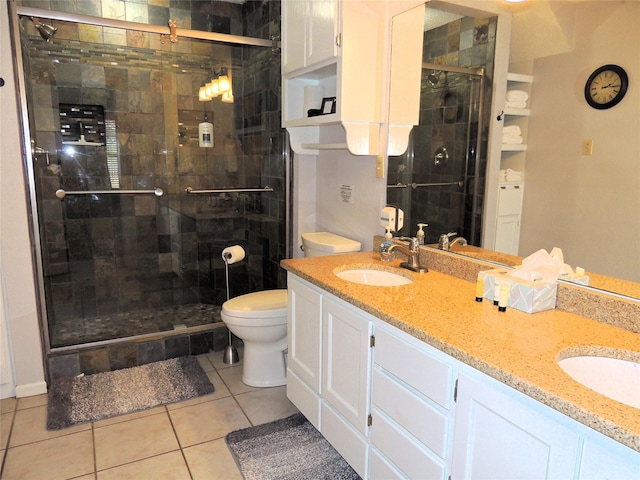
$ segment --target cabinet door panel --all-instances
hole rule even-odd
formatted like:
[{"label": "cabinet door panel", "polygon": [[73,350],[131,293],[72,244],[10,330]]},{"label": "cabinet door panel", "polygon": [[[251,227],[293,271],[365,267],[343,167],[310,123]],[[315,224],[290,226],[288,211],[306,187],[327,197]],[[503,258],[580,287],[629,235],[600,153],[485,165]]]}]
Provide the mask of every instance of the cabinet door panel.
[{"label": "cabinet door panel", "polygon": [[322,330],[321,300],[322,296],[318,293],[289,275],[288,280],[289,289],[288,306],[288,360],[289,368],[295,372],[317,392],[321,389],[321,352]]},{"label": "cabinet door panel", "polygon": [[452,479],[506,479],[537,480],[547,478],[573,478],[577,455],[579,438],[576,433],[527,405],[512,394],[492,387],[488,378],[481,382],[461,374],[458,385],[458,396],[455,423],[452,471]]},{"label": "cabinet door panel", "polygon": [[518,253],[520,228],[520,215],[509,215],[507,216],[501,216],[497,218],[496,228],[495,249],[496,251],[509,254],[517,255]]},{"label": "cabinet door panel", "polygon": [[305,19],[307,12],[308,1],[286,1],[281,3],[282,13],[282,40],[281,71],[283,74],[303,67],[305,66],[306,36],[305,27]]},{"label": "cabinet door panel", "polygon": [[579,480],[609,480],[632,479],[640,479],[640,453],[632,450],[624,446],[617,444],[609,439],[604,439],[600,442],[590,438],[585,440],[583,448],[581,461],[578,476]]},{"label": "cabinet door panel", "polygon": [[336,42],[338,14],[338,0],[314,0],[308,2],[309,13],[307,27],[308,28],[307,37],[306,65],[311,66],[336,56],[338,52]]},{"label": "cabinet door panel", "polygon": [[369,344],[372,327],[371,322],[365,317],[353,310],[325,298],[323,298],[323,340],[322,396],[332,404],[334,408],[350,422],[363,434],[367,434],[367,419],[369,412],[370,364],[371,349]]}]

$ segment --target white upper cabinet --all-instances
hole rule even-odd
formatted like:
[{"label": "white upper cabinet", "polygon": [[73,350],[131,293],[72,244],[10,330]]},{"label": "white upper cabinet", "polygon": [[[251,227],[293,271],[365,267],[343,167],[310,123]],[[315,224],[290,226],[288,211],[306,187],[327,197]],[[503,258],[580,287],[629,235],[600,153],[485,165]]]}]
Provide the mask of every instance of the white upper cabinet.
[{"label": "white upper cabinet", "polygon": [[[348,149],[353,155],[376,155],[380,148],[380,131],[386,111],[385,101],[386,77],[383,67],[385,56],[384,48],[386,35],[387,15],[380,1],[324,0],[302,1],[283,1],[282,29],[283,33],[282,54],[282,125],[289,130],[293,150],[302,154],[316,154],[325,149]],[[308,109],[321,110],[321,115],[309,116]]]},{"label": "white upper cabinet", "polygon": [[283,43],[282,58],[282,70],[283,74],[322,62],[328,59],[335,58],[338,54],[339,35],[338,30],[338,0],[302,0],[286,1],[282,2],[282,15],[283,19],[282,28]]}]

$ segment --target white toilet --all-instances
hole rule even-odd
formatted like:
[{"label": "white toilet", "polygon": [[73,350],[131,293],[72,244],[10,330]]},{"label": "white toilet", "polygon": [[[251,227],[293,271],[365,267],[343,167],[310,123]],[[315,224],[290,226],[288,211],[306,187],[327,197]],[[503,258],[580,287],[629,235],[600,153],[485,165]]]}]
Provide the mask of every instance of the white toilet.
[{"label": "white toilet", "polygon": [[[276,289],[246,294],[230,299],[222,305],[221,318],[231,332],[244,342],[242,382],[250,386],[257,387],[269,387],[286,385],[287,318],[287,289]],[[359,251],[361,247],[360,243],[328,232],[302,233],[305,257],[327,255]]]}]

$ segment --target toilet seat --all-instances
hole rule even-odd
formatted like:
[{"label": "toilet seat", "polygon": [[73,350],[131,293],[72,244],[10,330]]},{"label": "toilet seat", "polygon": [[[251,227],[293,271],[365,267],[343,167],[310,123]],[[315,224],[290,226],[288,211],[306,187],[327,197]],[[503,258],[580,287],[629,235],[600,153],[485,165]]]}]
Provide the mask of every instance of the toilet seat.
[{"label": "toilet seat", "polygon": [[253,325],[260,326],[268,325],[274,322],[281,325],[283,317],[286,324],[288,297],[286,289],[275,289],[246,294],[230,299],[223,304],[221,314],[229,318],[234,318],[243,319],[242,323],[247,326]]}]

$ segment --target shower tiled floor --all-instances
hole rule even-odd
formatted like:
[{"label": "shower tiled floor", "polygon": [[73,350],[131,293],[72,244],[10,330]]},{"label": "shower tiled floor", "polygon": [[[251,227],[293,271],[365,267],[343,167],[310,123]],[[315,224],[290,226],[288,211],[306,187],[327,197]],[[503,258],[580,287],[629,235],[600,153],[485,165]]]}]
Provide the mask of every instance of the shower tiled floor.
[{"label": "shower tiled floor", "polygon": [[113,339],[160,332],[171,331],[182,326],[190,327],[204,325],[221,321],[220,316],[221,306],[197,303],[158,309],[147,312],[137,312],[83,319],[63,320],[57,321],[53,329],[51,340],[52,347],[59,347]]},{"label": "shower tiled floor", "polygon": [[217,390],[211,395],[131,414],[73,427],[59,431],[46,431],[46,395],[18,399],[12,398],[2,400],[0,421],[2,470],[0,476],[4,480],[50,480],[67,479],[90,480],[130,479],[139,480],[176,479],[205,480],[242,479],[241,475],[225,443],[225,436],[231,431],[272,421],[296,413],[297,409],[286,397],[286,387],[253,388],[241,383],[242,362],[229,367],[222,362],[222,352],[213,352],[197,357]]}]

